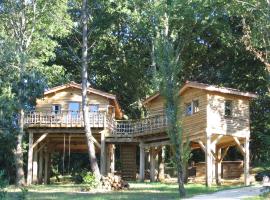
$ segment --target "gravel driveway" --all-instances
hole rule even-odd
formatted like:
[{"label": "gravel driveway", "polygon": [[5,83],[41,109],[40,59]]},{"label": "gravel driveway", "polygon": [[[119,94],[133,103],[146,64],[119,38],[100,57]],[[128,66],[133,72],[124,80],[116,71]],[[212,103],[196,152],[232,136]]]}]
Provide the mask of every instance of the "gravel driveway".
[{"label": "gravel driveway", "polygon": [[257,185],[255,186],[245,187],[241,188],[226,190],[217,192],[210,194],[198,195],[191,198],[185,199],[188,200],[241,200],[250,197],[252,197],[260,195],[262,192],[263,186],[261,185]]}]

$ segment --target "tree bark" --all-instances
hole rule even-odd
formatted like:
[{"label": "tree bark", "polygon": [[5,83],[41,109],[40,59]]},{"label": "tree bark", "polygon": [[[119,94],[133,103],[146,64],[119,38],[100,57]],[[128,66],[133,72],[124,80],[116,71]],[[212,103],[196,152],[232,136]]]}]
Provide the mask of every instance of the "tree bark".
[{"label": "tree bark", "polygon": [[17,186],[21,186],[25,185],[25,179],[23,167],[23,152],[22,147],[24,131],[23,128],[24,114],[23,109],[20,109],[19,127],[19,132],[17,138],[17,142],[15,156],[16,175],[16,184]]},{"label": "tree bark", "polygon": [[100,180],[100,171],[97,162],[95,151],[94,143],[92,139],[92,134],[90,125],[89,120],[89,115],[87,103],[87,85],[88,75],[87,71],[88,65],[88,56],[87,52],[88,48],[87,39],[88,30],[87,23],[87,0],[83,0],[82,5],[82,16],[83,32],[82,41],[83,39],[82,50],[82,107],[84,124],[84,128],[87,140],[88,150],[90,163],[92,171],[95,176],[96,180]]}]

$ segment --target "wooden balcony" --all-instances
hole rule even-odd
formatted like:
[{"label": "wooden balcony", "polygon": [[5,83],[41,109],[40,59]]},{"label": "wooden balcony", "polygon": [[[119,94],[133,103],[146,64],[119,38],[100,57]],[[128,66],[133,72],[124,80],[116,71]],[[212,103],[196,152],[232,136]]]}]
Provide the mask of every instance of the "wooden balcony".
[{"label": "wooden balcony", "polygon": [[[59,113],[47,112],[31,112],[27,114],[26,114],[24,123],[26,127],[75,127],[83,127],[84,125],[83,116],[82,112],[63,112]],[[106,113],[104,112],[89,112],[89,122],[91,127],[94,128],[102,128],[107,126],[106,123]]]},{"label": "wooden balcony", "polygon": [[142,119],[138,120],[118,120],[116,121],[112,119],[113,120],[108,120],[108,127],[112,136],[119,137],[132,137],[139,136],[156,133],[160,133],[166,131],[167,125],[167,120],[166,116],[162,114],[163,115],[157,115]]},{"label": "wooden balcony", "polygon": [[[108,132],[107,137],[134,137],[141,136],[149,134],[160,133],[166,131],[167,123],[167,119],[165,115],[157,115],[142,119],[138,120],[116,120],[112,117],[108,116],[106,112],[89,112],[89,123],[92,128],[107,128]],[[84,127],[84,124],[82,112],[63,112],[59,113],[45,112],[31,112],[25,115],[25,127],[32,128],[68,128]]]}]

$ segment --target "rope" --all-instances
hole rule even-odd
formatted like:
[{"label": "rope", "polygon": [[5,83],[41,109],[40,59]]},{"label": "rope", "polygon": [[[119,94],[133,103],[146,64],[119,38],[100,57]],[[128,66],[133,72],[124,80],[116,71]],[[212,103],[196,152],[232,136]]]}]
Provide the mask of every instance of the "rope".
[{"label": "rope", "polygon": [[69,154],[68,167],[68,175],[70,172],[70,152],[71,154],[70,149],[71,135],[69,133]]},{"label": "rope", "polygon": [[65,138],[65,133],[64,136],[64,143],[63,156],[62,170],[62,175],[64,175],[65,161],[65,143],[66,145]]}]

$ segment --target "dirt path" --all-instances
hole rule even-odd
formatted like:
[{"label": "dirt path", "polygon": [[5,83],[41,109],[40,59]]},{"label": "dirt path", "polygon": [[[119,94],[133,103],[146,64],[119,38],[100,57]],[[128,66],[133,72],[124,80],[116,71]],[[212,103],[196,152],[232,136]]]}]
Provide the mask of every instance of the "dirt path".
[{"label": "dirt path", "polygon": [[245,187],[241,188],[226,190],[217,192],[210,194],[198,195],[191,198],[185,200],[240,200],[251,197],[257,196],[261,194],[263,186],[259,185],[257,185],[255,186]]}]

